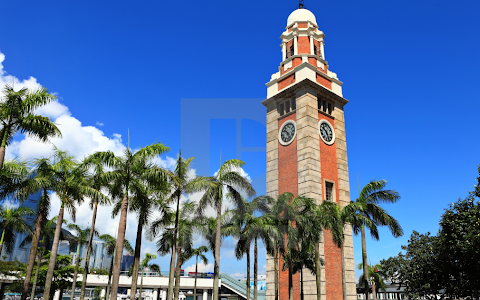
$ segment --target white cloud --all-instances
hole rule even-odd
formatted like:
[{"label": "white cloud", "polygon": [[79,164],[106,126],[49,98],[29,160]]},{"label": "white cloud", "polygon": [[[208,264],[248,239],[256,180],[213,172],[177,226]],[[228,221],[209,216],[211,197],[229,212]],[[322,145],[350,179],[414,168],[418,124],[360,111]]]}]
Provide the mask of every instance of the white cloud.
[{"label": "white cloud", "polygon": [[[213,263],[209,263],[206,265],[199,263],[198,266],[198,272],[213,272],[214,267]],[[195,264],[194,264],[183,269],[186,271],[184,272],[188,274],[188,272],[195,272]]]},{"label": "white cloud", "polygon": [[104,126],[104,123],[98,122],[96,122],[96,125],[99,126]]},{"label": "white cloud", "polygon": [[[122,136],[116,132],[109,136],[97,127],[104,124],[97,121],[96,126],[83,125],[80,120],[72,116],[67,106],[56,100],[38,109],[37,113],[50,117],[57,125],[62,133],[62,138],[52,138],[50,143],[42,143],[31,137],[19,135],[15,137],[15,141],[7,147],[6,152],[7,159],[19,156],[26,159],[31,158],[48,157],[52,151],[54,145],[63,150],[67,150],[80,159],[97,151],[104,151],[109,150],[121,155],[125,146],[122,142]],[[96,228],[100,234],[109,234],[113,236],[117,235],[119,216],[111,218],[112,206],[99,206],[96,221]],[[5,55],[0,52],[0,89],[6,84],[11,85],[14,80],[15,91],[25,87],[29,89],[37,89],[42,86],[33,76],[25,80],[20,80],[11,75],[7,75],[2,63],[5,59]],[[92,213],[87,200],[77,207],[76,224],[83,227],[90,226],[92,221]],[[138,223],[135,214],[128,214],[126,237],[134,247]],[[156,253],[155,243],[142,238],[142,255],[146,253]],[[51,210],[49,216],[51,218],[58,215],[60,207],[60,202],[57,195],[53,193]],[[174,158],[167,157],[161,160],[170,165]],[[69,222],[74,222],[66,210],[65,219]]]}]

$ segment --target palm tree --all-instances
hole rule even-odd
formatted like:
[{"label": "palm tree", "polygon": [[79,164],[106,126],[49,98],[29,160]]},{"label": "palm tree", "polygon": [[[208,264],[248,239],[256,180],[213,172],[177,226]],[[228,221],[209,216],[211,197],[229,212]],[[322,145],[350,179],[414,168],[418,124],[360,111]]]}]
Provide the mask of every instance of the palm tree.
[{"label": "palm tree", "polygon": [[193,300],[197,300],[196,296],[197,284],[198,266],[198,262],[199,258],[204,265],[208,265],[208,258],[203,254],[209,251],[207,247],[202,245],[202,246],[195,248],[191,249],[190,252],[193,257],[194,255],[196,259],[195,270],[194,289],[194,295]]},{"label": "palm tree", "polygon": [[31,195],[41,192],[42,195],[37,206],[37,217],[35,221],[35,230],[32,237],[31,246],[22,293],[21,300],[25,300],[28,296],[28,292],[38,247],[39,240],[44,226],[50,211],[51,200],[49,195],[50,187],[53,175],[53,171],[49,159],[43,158],[34,161],[33,174],[20,182],[17,188],[19,192],[15,195],[21,200],[25,200]]},{"label": "palm tree", "polygon": [[224,196],[223,192],[229,193],[235,204],[242,204],[241,193],[245,193],[249,197],[255,196],[255,192],[251,184],[246,178],[241,175],[240,171],[245,163],[237,159],[232,159],[226,161],[213,176],[204,180],[200,181],[192,188],[191,192],[205,192],[199,202],[197,212],[198,216],[203,216],[206,208],[211,206],[216,209],[216,220],[215,245],[214,260],[215,258],[214,271],[213,300],[218,300],[219,281],[220,254],[222,205]]},{"label": "palm tree", "polygon": [[[84,229],[77,225],[72,223],[67,225],[67,228],[75,232],[74,236],[70,239],[73,246],[78,246],[77,258],[76,261],[74,274],[73,278],[72,287],[71,300],[74,300],[76,284],[79,265],[81,260],[80,255],[81,248],[87,244],[88,244],[89,236],[92,228],[86,228]],[[92,230],[94,235],[98,236],[98,232],[96,230]],[[85,262],[85,268],[88,268],[88,266]],[[85,281],[85,277],[81,280]]]},{"label": "palm tree", "polygon": [[[87,279],[90,259],[92,248],[93,236],[96,234],[98,237],[98,233],[95,233],[95,226],[97,214],[98,205],[106,205],[110,204],[110,199],[103,197],[90,197],[90,208],[93,209],[92,221],[87,248],[84,271],[83,272],[81,289],[80,300],[84,300]],[[89,175],[88,182],[91,187],[100,192],[101,192],[102,188],[106,188],[109,186],[106,180],[105,176],[104,165],[99,158],[94,155],[91,155],[84,160],[82,164],[93,171]]]},{"label": "palm tree", "polygon": [[192,178],[190,170],[191,165],[194,158],[192,157],[185,160],[179,152],[173,173],[170,178],[171,188],[170,195],[166,203],[175,203],[176,205],[172,249],[172,254],[170,262],[169,277],[169,284],[167,292],[167,299],[172,299],[174,280],[174,274],[175,262],[178,252],[176,248],[178,235],[178,228],[180,208],[180,201],[182,194],[191,192],[194,186],[207,180],[203,177],[198,177]]},{"label": "palm tree", "polygon": [[[112,257],[110,266],[109,273],[107,288],[105,296],[105,299],[108,300],[111,286],[111,279],[113,271],[114,263],[114,256],[116,248],[117,240],[117,239],[108,234],[104,234],[99,236],[99,239],[105,242],[105,247],[107,255],[111,256]],[[127,239],[124,239],[124,243],[123,248],[132,253],[134,251],[131,245]]]},{"label": "palm tree", "polygon": [[0,172],[2,168],[5,155],[5,150],[12,140],[14,135],[18,132],[25,133],[36,137],[45,143],[49,137],[57,136],[61,136],[60,130],[56,126],[49,118],[34,114],[34,110],[56,99],[54,95],[50,94],[47,89],[43,87],[31,92],[26,87],[15,93],[13,87],[6,85],[3,90],[3,96],[0,101],[0,121],[1,125],[0,134]]},{"label": "palm tree", "polygon": [[[397,191],[384,189],[387,183],[386,180],[373,181],[364,186],[355,202],[359,204],[355,213],[363,216],[356,220],[360,222],[355,222],[354,218],[350,218],[352,227],[355,234],[361,233],[362,243],[363,282],[360,282],[365,288],[366,299],[368,299],[369,289],[367,280],[368,276],[367,252],[366,247],[365,226],[369,227],[372,238],[379,240],[377,226],[387,226],[395,238],[403,235],[403,230],[398,221],[387,213],[379,204],[384,203],[394,203],[401,199]],[[366,220],[371,220],[371,222],[366,222]]]},{"label": "palm tree", "polygon": [[[48,250],[47,245],[52,244],[54,236],[57,221],[58,217],[54,217],[51,219],[49,221],[45,215],[43,220],[47,220],[41,229],[41,235],[42,239],[38,242],[40,246],[37,252],[38,257],[32,288],[31,295],[30,299],[34,299],[38,276],[42,258],[44,255],[48,254]],[[33,230],[27,236],[20,245],[22,247],[26,246],[28,243],[32,243],[35,234]],[[62,231],[60,235],[60,240],[66,239],[65,232]],[[39,221],[39,216],[36,217],[35,223]],[[39,202],[38,206],[41,206],[43,203]],[[66,219],[62,222],[66,225]]]},{"label": "palm tree", "polygon": [[[297,258],[297,253],[301,236],[302,234],[306,234],[307,230],[300,230],[303,228],[312,220],[312,214],[315,210],[315,204],[313,199],[307,197],[301,196],[294,197],[293,194],[287,192],[281,195],[278,199],[282,202],[272,211],[275,212],[278,219],[279,230],[286,241],[278,243],[281,254],[284,262],[283,269],[285,271],[288,267],[289,289],[289,299],[293,300],[293,275],[295,270],[294,268]],[[277,210],[281,208],[281,213]]]},{"label": "palm tree", "polygon": [[124,150],[124,155],[121,157],[117,157],[111,152],[99,152],[95,155],[113,170],[106,175],[112,185],[111,194],[113,199],[121,202],[120,215],[117,240],[112,283],[111,298],[116,299],[117,297],[121,263],[127,220],[127,215],[129,203],[129,196],[133,196],[143,191],[146,185],[154,186],[165,180],[169,173],[161,168],[154,165],[153,160],[170,149],[159,142],[140,149],[134,152],[128,147]]},{"label": "palm tree", "polygon": [[[167,190],[167,186],[166,182],[163,182],[163,186],[158,186],[156,191],[149,191],[145,188],[141,193],[137,192],[135,196],[131,197],[130,211],[136,212],[138,221],[134,257],[134,261],[132,271],[132,277],[131,292],[136,293],[138,277],[138,273],[140,265],[140,257],[142,238],[143,228],[149,225],[153,213],[158,211],[161,213],[167,209],[164,204],[163,200],[163,196]],[[118,201],[117,204],[114,208],[112,215],[117,215],[120,209],[120,204]]]},{"label": "palm tree", "polygon": [[[47,165],[42,167],[43,171],[40,178],[37,178],[37,186],[32,189],[36,190],[43,188],[56,193],[61,203],[51,252],[46,279],[44,291],[44,298],[49,300],[51,286],[54,273],[56,258],[61,230],[61,226],[63,222],[65,207],[69,212],[75,222],[76,205],[82,202],[85,196],[92,197],[106,197],[96,190],[89,186],[86,180],[87,172],[85,167],[77,163],[74,157],[67,152],[54,148],[53,159],[43,160],[40,162]],[[35,183],[31,185],[35,186]]]},{"label": "palm tree", "polygon": [[[262,240],[267,249],[267,253],[273,255],[273,244],[270,239],[274,234],[278,234],[277,229],[272,222],[269,207],[275,200],[268,196],[260,196],[249,202],[242,199],[242,205],[235,208],[230,226],[226,228],[226,233],[237,238],[238,240],[235,250],[236,258],[241,259],[246,253],[247,263],[247,300],[250,298],[250,247],[254,242],[254,299],[257,299],[258,256],[258,239]],[[255,216],[260,212],[261,216]]]},{"label": "palm tree", "polygon": [[[158,264],[150,264],[150,260],[156,259],[156,255],[151,254],[146,252],[145,256],[140,265],[141,269],[142,269],[141,280],[139,295],[139,299],[142,300],[142,296],[143,282],[144,272],[146,268],[149,268],[151,271],[160,273],[160,268]],[[135,299],[135,290],[132,290],[134,297]],[[137,275],[138,275],[138,270],[136,271]]]},{"label": "palm tree", "polygon": [[6,206],[0,206],[0,228],[2,232],[0,240],[0,254],[5,242],[7,253],[11,252],[13,249],[14,236],[15,232],[19,233],[28,232],[32,230],[26,221],[25,217],[30,215],[34,215],[35,213],[32,209],[25,207],[20,207],[16,208]]},{"label": "palm tree", "polygon": [[[160,218],[154,221],[151,226],[149,236],[154,237],[162,230],[163,230],[161,237],[157,242],[158,252],[161,255],[165,255],[172,251],[172,254],[177,256],[175,271],[175,278],[174,299],[179,300],[180,282],[180,272],[182,264],[192,255],[189,254],[192,247],[193,235],[196,229],[200,225],[193,218],[193,214],[197,208],[194,202],[185,202],[182,206],[178,218],[178,226],[175,226],[173,222],[173,213],[169,212]],[[174,246],[174,237],[176,231],[178,234],[175,247]]]},{"label": "palm tree", "polygon": [[323,261],[320,257],[319,249],[324,230],[328,230],[332,233],[333,241],[338,247],[342,247],[343,241],[343,231],[342,233],[343,226],[340,215],[340,210],[337,204],[333,202],[324,201],[322,204],[317,206],[310,219],[308,217],[303,220],[307,222],[306,226],[300,225],[300,237],[307,242],[306,251],[314,250],[315,256],[314,263],[316,280],[317,300],[321,300],[321,296],[322,292],[321,287],[321,265],[325,265]]},{"label": "palm tree", "polygon": [[[376,295],[379,289],[383,289],[385,292],[386,285],[383,280],[383,276],[382,267],[379,263],[375,265],[369,265],[367,266],[368,272],[368,279],[364,278],[364,274],[360,275],[359,280],[359,282],[364,282],[370,280],[372,283],[372,288],[373,300],[376,300]],[[358,271],[363,269],[363,263],[359,263],[357,266]]]}]

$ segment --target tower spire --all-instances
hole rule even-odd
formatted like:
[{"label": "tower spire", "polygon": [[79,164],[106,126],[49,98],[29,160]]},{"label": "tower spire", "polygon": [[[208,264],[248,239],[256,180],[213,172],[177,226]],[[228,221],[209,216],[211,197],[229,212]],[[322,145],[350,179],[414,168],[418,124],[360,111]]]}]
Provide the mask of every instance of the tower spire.
[{"label": "tower spire", "polygon": [[304,0],[299,0],[299,4],[298,8],[300,9],[304,8]]}]

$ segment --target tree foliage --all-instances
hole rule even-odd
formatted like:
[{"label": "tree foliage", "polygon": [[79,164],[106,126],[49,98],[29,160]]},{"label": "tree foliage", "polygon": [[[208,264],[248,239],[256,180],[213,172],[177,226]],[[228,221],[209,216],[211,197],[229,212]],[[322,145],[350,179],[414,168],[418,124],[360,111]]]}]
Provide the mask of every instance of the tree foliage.
[{"label": "tree foliage", "polygon": [[[449,205],[441,217],[440,224],[440,229],[437,235],[423,234],[413,231],[407,245],[401,247],[405,252],[381,261],[386,274],[393,282],[404,286],[409,297],[415,298],[422,297],[432,299],[439,294],[443,296],[455,298],[473,296],[480,290],[480,203],[478,199],[480,195],[479,185],[477,184],[474,191],[467,197]],[[480,184],[480,166],[477,181]]]}]

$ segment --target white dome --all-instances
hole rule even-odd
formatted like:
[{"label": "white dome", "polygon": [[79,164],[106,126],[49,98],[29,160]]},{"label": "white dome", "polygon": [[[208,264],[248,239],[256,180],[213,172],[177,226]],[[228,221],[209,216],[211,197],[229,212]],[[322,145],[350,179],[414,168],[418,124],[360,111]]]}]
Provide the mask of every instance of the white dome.
[{"label": "white dome", "polygon": [[310,11],[306,9],[300,8],[292,12],[289,16],[287,20],[287,28],[291,25],[296,22],[305,22],[309,21],[318,26],[316,22],[316,19],[314,14]]}]

